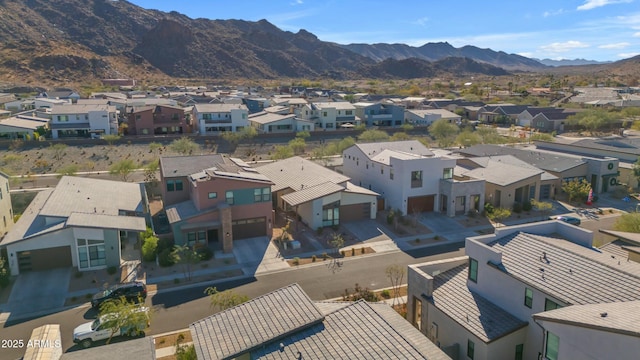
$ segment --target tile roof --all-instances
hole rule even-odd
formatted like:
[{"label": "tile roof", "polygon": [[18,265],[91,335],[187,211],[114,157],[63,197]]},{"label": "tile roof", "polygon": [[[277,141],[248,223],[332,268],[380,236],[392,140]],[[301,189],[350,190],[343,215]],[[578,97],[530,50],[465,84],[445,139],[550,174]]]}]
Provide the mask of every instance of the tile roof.
[{"label": "tile roof", "polygon": [[128,216],[107,215],[88,213],[72,213],[66,221],[66,226],[73,226],[94,228],[107,229],[112,229],[134,231],[146,231],[146,222],[144,217]]},{"label": "tile roof", "polygon": [[198,359],[221,359],[232,358],[263,346],[267,343],[322,322],[324,316],[298,284],[293,284],[251,300],[247,302],[200,320],[191,324],[190,328]]},{"label": "tile roof", "polygon": [[0,125],[18,128],[23,129],[35,130],[39,127],[48,125],[46,122],[18,117],[12,117],[0,120]]},{"label": "tile roof", "polygon": [[516,165],[517,159],[508,155],[505,156],[469,158],[469,160],[478,165],[478,166],[461,172],[458,174],[478,179],[482,179],[490,183],[505,186],[534,177],[534,176],[541,175],[544,171],[528,165],[528,164],[521,162]]},{"label": "tile roof", "polygon": [[143,360],[156,360],[156,353],[154,338],[149,336],[137,339],[127,339],[127,341],[115,342],[111,344],[89,348],[84,351],[75,351],[63,353],[59,360],[85,360],[89,359],[94,360],[132,359]]},{"label": "tile roof", "polygon": [[98,111],[115,112],[116,110],[115,106],[94,104],[82,104],[80,105],[76,104],[72,105],[71,104],[67,105],[55,105],[51,110],[51,115],[66,114],[82,114],[90,112]]},{"label": "tile roof", "polygon": [[345,190],[345,187],[331,182],[327,182],[309,187],[305,187],[300,190],[292,192],[282,196],[281,199],[288,203],[290,206],[295,206],[317,199]]},{"label": "tile roof", "polygon": [[628,258],[628,251],[624,247],[631,245],[631,244],[623,240],[617,239],[598,248],[603,251],[611,254],[626,261]]},{"label": "tile roof", "polygon": [[249,116],[249,121],[261,124],[266,124],[286,120],[291,120],[295,118],[295,114],[290,114],[284,115],[276,113],[265,112],[257,114],[254,114],[254,116]]},{"label": "tile roof", "polygon": [[448,110],[444,109],[414,109],[410,110],[406,110],[418,116],[422,117],[430,115],[440,115],[442,119],[443,118],[461,118],[461,116]]},{"label": "tile roof", "polygon": [[570,306],[532,315],[537,319],[544,320],[600,330],[610,332],[619,333],[640,338],[640,301],[629,301],[627,302],[617,302]]},{"label": "tile roof", "polygon": [[528,323],[520,320],[485,298],[469,290],[467,283],[467,273],[468,264],[464,264],[434,276],[433,294],[431,301],[438,309],[483,341],[487,343],[498,339],[528,325]]},{"label": "tile roof", "polygon": [[164,177],[185,177],[208,168],[214,167],[219,164],[224,164],[225,162],[223,155],[217,154],[211,154],[207,155],[184,156],[162,157],[160,159],[160,166]]},{"label": "tile roof", "polygon": [[243,104],[227,104],[223,103],[217,104],[210,104],[212,103],[205,104],[199,103],[194,105],[194,110],[200,113],[226,112],[230,112],[232,110],[237,109],[248,110],[247,106]]},{"label": "tile roof", "polygon": [[[569,304],[576,305],[622,301],[640,300],[640,264],[623,261],[608,253],[604,253],[594,248],[588,248],[560,238],[517,232],[492,241],[487,245],[502,253],[502,263],[498,269],[541,291]],[[546,256],[547,261],[541,257]]]},{"label": "tile roof", "polygon": [[487,144],[476,145],[460,150],[460,153],[473,156],[486,156],[511,155],[529,164],[545,171],[560,172],[565,171],[587,163],[579,157],[575,156],[564,156],[558,153],[554,153],[546,151],[538,151],[532,148],[521,149],[510,146],[503,146]]},{"label": "tile roof", "polygon": [[272,187],[272,192],[274,192],[289,188],[297,191],[308,187],[312,187],[323,183],[330,182],[337,184],[343,183],[351,179],[350,178],[326,168],[313,162],[296,156],[264,165],[254,168],[260,173],[264,175],[274,183]]},{"label": "tile roof", "polygon": [[360,186],[354,184],[350,182],[346,182],[346,192],[353,193],[363,194],[366,195],[378,196],[381,195],[373,191]]},{"label": "tile roof", "polygon": [[68,176],[63,176],[40,211],[40,215],[56,217],[68,217],[73,212],[102,214],[107,215],[118,215],[120,210],[142,212],[143,210],[142,195],[144,190],[140,184],[117,181]]},{"label": "tile roof", "polygon": [[407,153],[412,154],[429,157],[431,157],[435,154],[423,145],[423,144],[416,140],[410,140],[406,141],[387,142],[365,143],[359,143],[354,145],[367,156],[371,159],[385,150]]},{"label": "tile roof", "polygon": [[341,110],[355,110],[355,106],[349,102],[347,101],[339,101],[335,102],[313,102],[312,105],[316,107],[320,110],[325,109],[323,108],[332,109],[333,108]]}]

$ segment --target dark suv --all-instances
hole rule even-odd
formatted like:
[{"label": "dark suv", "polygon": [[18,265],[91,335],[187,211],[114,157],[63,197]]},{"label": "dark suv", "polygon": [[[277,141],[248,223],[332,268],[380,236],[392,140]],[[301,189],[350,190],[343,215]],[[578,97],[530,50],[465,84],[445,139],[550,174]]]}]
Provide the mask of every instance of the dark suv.
[{"label": "dark suv", "polygon": [[147,296],[147,292],[145,284],[141,282],[130,282],[111,286],[106,290],[100,292],[94,295],[91,301],[92,308],[98,308],[104,301],[119,299],[123,296],[125,297],[127,301],[132,301],[137,303],[139,301],[144,302]]}]

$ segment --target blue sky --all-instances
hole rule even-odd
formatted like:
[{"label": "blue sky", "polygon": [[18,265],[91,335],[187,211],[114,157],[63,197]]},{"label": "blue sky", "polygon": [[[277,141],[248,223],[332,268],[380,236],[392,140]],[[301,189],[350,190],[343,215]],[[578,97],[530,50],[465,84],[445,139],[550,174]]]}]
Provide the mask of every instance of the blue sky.
[{"label": "blue sky", "polygon": [[257,20],[265,19],[283,30],[294,32],[304,29],[314,34],[321,40],[343,44],[356,43],[402,43],[418,47],[428,42],[447,42],[456,47],[470,45],[537,58],[566,59],[583,58],[591,60],[613,61],[640,55],[640,0],[545,0],[527,1],[519,0],[501,1],[455,0],[451,1],[407,0],[400,1],[358,0],[337,1],[333,0],[239,0],[235,1],[203,0],[129,0],[130,2],[145,8],[180,12],[192,18]]}]

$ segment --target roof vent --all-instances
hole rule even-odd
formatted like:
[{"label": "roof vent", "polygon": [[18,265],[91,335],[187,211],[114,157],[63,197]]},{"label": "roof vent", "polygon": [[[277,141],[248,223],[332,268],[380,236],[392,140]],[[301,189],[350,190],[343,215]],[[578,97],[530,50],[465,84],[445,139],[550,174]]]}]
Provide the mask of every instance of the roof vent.
[{"label": "roof vent", "polygon": [[600,313],[600,316],[603,318],[607,317],[608,313],[607,315],[607,312],[604,312]]},{"label": "roof vent", "polygon": [[285,347],[284,343],[280,343],[279,345],[280,349],[280,352],[283,352],[285,348]]}]

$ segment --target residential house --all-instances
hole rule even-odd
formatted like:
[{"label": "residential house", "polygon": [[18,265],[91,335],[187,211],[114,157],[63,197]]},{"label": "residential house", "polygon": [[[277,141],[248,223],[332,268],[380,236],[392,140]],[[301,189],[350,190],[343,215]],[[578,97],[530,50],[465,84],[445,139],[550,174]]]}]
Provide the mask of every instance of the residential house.
[{"label": "residential house", "polygon": [[451,123],[457,124],[461,124],[461,116],[454,113],[450,111],[443,109],[416,109],[414,110],[406,110],[404,114],[405,122],[417,126],[428,126],[437,120],[444,119]]},{"label": "residential house", "polygon": [[519,147],[482,144],[458,150],[460,154],[469,157],[511,155],[558,178],[559,182],[542,184],[540,188],[540,199],[547,199],[556,194],[562,183],[576,179],[589,181],[595,193],[607,192],[616,189],[620,180],[623,176],[618,174],[620,164],[617,158],[609,157],[583,156],[565,152],[545,150],[530,146]]},{"label": "residential house", "polygon": [[530,127],[538,131],[545,132],[554,132],[552,131],[563,132],[565,129],[565,123],[568,117],[576,114],[576,112],[567,111],[557,112],[559,111],[547,112],[542,112],[538,113],[531,119],[530,123]]},{"label": "residential house", "polygon": [[257,171],[273,181],[271,189],[273,195],[274,207],[282,211],[290,211],[296,214],[303,223],[314,229],[329,226],[336,226],[343,222],[366,219],[375,219],[377,193],[355,185],[349,181],[349,177],[333,171],[311,161],[296,156],[286,159],[256,167]]},{"label": "residential house", "polygon": [[314,122],[316,129],[331,130],[335,130],[339,128],[349,128],[360,124],[360,118],[356,117],[355,112],[356,109],[354,105],[348,102],[342,101],[344,102],[316,102],[306,104],[300,111],[299,117],[304,120]]},{"label": "residential house", "polygon": [[[487,359],[560,359],[633,358],[638,350],[638,325],[634,323],[636,304],[640,297],[640,264],[625,261],[592,247],[593,232],[555,220],[515,226],[496,228],[494,234],[466,238],[465,249],[467,256],[409,266],[407,317],[419,330],[454,358]],[[630,311],[627,325],[620,324],[621,307]],[[559,308],[574,309],[556,313]],[[635,327],[635,331],[629,331],[630,326]]]},{"label": "residential house", "polygon": [[35,108],[34,104],[34,100],[33,98],[27,99],[22,99],[18,98],[18,99],[4,103],[4,109],[10,111],[14,113],[20,112],[28,110],[32,110]]},{"label": "residential house", "polygon": [[423,336],[388,305],[383,303],[368,303],[362,300],[355,302],[313,302],[298,284],[292,284],[255,298],[247,302],[194,322],[189,326],[197,358],[210,360],[227,359],[386,359],[392,358],[442,360],[451,359]]},{"label": "residential house", "polygon": [[0,217],[2,218],[2,222],[0,222],[0,239],[2,239],[12,227],[14,223],[14,218],[10,193],[9,181],[10,177],[6,174],[0,170]]},{"label": "residential house", "polygon": [[481,211],[484,206],[485,184],[483,180],[460,177],[455,174],[456,159],[443,154],[437,154],[427,148],[417,140],[406,141],[357,144],[343,151],[343,173],[358,185],[379,193],[381,197],[378,201],[378,211],[387,208],[398,209],[404,214],[435,211],[444,213],[450,216],[471,211]]},{"label": "residential house", "polygon": [[78,177],[63,176],[55,188],[39,192],[0,244],[7,251],[12,275],[26,271],[46,270],[61,267],[75,267],[80,271],[96,270],[121,265],[121,246],[128,243],[129,237],[136,239],[137,233],[145,231],[147,227],[148,203],[144,186],[140,184]]},{"label": "residential house", "polygon": [[0,120],[0,138],[19,139],[35,139],[34,133],[40,128],[48,128],[50,119],[34,116],[30,113],[24,113]]},{"label": "residential house", "polygon": [[40,97],[51,99],[68,100],[73,103],[76,103],[79,98],[80,100],[80,95],[76,92],[70,89],[55,89],[51,91],[46,91],[38,95]]},{"label": "residential house", "polygon": [[552,113],[561,113],[566,110],[562,108],[550,107],[529,107],[522,112],[523,113],[518,114],[515,124],[520,126],[527,127],[531,127],[533,118],[537,115],[541,113],[551,114]]},{"label": "residential house", "polygon": [[[300,131],[314,131],[314,124],[312,121],[304,120],[297,118],[295,114],[282,114],[280,113],[289,110],[285,106],[283,111],[277,112],[265,111],[249,115],[249,122],[252,127],[256,128],[259,133],[288,133]],[[269,109],[273,110],[274,106],[265,110]]]},{"label": "residential house", "polygon": [[71,100],[67,100],[51,98],[36,98],[32,100],[33,102],[33,108],[38,109],[50,109],[56,106],[68,105],[72,104]]},{"label": "residential house", "polygon": [[201,135],[218,135],[224,132],[236,132],[241,130],[245,127],[249,126],[248,114],[248,110],[246,106],[242,104],[195,104],[193,107],[193,114],[192,118],[194,122],[195,130]]},{"label": "residential house", "polygon": [[155,135],[191,133],[190,126],[187,122],[187,117],[183,108],[181,107],[165,105],[157,105],[153,106],[145,106],[132,108],[127,114],[127,134],[132,135]]},{"label": "residential house", "polygon": [[359,102],[352,105],[355,107],[355,115],[368,127],[398,127],[404,124],[404,107],[392,104],[383,103]]},{"label": "residential house", "polygon": [[271,189],[272,181],[252,168],[241,160],[217,154],[213,155],[160,157],[160,169],[162,192],[166,214],[173,233],[175,243],[179,245],[200,246],[206,245],[229,253],[233,248],[233,242],[240,239],[263,236],[271,236],[273,220]]},{"label": "residential house", "polygon": [[101,135],[118,134],[118,124],[117,111],[115,106],[105,105],[56,105],[51,110],[51,121],[49,126],[51,130],[53,139],[68,137],[89,137],[95,135]]},{"label": "residential house", "polygon": [[[126,359],[149,360],[156,360],[156,347],[155,338],[150,336],[133,339],[126,339],[126,341],[113,341],[109,344],[93,347],[79,351],[71,351],[63,353],[59,360],[86,360],[84,359],[99,360]],[[45,357],[39,357],[36,359],[42,359]],[[47,347],[43,349],[49,350]],[[25,356],[25,360],[29,359]],[[46,358],[50,360],[54,359]]]},{"label": "residential house", "polygon": [[526,105],[518,105],[505,103],[503,104],[488,104],[481,108],[477,113],[477,120],[483,123],[514,124],[520,114],[530,106]]}]

